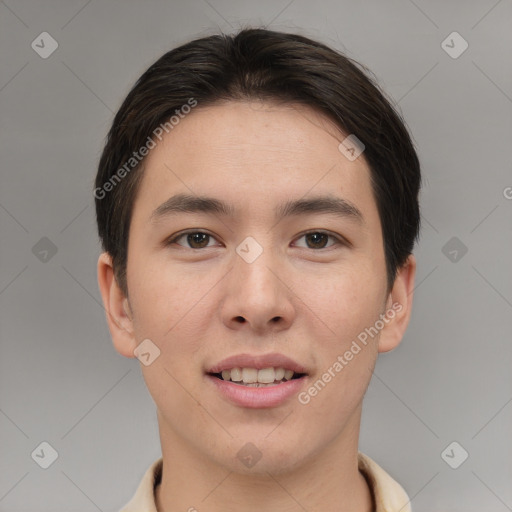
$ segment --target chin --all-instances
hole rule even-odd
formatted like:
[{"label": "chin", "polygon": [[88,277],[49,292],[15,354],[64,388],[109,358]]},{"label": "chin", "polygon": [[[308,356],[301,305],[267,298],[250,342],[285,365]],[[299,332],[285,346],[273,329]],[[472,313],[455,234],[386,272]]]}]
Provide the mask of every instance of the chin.
[{"label": "chin", "polygon": [[229,470],[239,474],[252,475],[258,475],[268,477],[268,473],[275,475],[282,473],[287,473],[302,465],[308,457],[308,448],[303,441],[291,439],[290,437],[280,436],[271,439],[272,434],[267,438],[268,430],[259,436],[246,436],[233,438],[229,444],[229,449],[219,457],[212,457]]}]

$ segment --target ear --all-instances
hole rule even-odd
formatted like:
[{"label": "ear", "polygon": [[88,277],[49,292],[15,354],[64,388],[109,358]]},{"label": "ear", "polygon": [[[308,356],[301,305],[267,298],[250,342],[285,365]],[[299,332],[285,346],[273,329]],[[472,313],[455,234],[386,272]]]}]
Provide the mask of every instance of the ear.
[{"label": "ear", "polygon": [[115,348],[120,354],[130,358],[135,358],[134,351],[137,345],[134,334],[132,315],[128,300],[123,293],[118,284],[115,278],[111,257],[108,253],[104,252],[99,257],[97,266],[98,282],[103,302],[106,312],[106,316],[113,343]]},{"label": "ear", "polygon": [[406,262],[399,270],[392,289],[387,299],[385,315],[388,320],[385,324],[385,327],[381,330],[378,345],[378,352],[386,352],[394,349],[400,344],[410,319],[412,309],[413,299],[414,280],[416,269],[416,258],[411,253]]}]

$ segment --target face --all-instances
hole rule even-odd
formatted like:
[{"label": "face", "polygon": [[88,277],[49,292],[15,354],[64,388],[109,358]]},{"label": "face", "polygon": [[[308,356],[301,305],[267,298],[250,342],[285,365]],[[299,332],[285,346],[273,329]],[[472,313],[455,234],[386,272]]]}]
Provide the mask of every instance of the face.
[{"label": "face", "polygon": [[[356,436],[361,406],[379,350],[389,350],[402,336],[392,329],[399,315],[386,291],[386,270],[380,220],[370,184],[370,174],[363,155],[351,162],[337,147],[346,136],[320,114],[304,106],[263,103],[230,102],[203,108],[198,104],[146,157],[144,175],[134,206],[128,245],[127,281],[129,298],[124,301],[126,335],[113,335],[117,350],[126,355],[147,338],[161,353],[149,366],[141,365],[144,378],[157,407],[161,434],[233,471],[245,471],[237,452],[250,441],[264,455],[257,466],[260,471],[279,472],[279,468],[299,466],[342,437]],[[250,358],[276,354],[292,359],[307,374],[299,379],[260,388],[225,382],[210,374],[224,359],[244,353],[250,361],[230,361],[227,366],[251,368]],[[289,368],[293,363],[272,357],[258,366]],[[180,194],[197,199],[193,204],[182,202],[180,210],[172,198]],[[197,197],[208,197],[225,204],[224,210],[204,201],[199,209]],[[389,347],[379,347],[379,338],[388,339]],[[249,378],[255,373],[244,371]]]}]

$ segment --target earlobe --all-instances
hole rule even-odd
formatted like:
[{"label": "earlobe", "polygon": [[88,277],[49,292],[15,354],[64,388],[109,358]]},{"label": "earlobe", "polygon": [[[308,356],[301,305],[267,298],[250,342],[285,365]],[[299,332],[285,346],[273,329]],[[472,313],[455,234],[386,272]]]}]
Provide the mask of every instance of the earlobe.
[{"label": "earlobe", "polygon": [[387,352],[394,349],[400,344],[409,322],[412,310],[414,284],[416,268],[416,258],[411,254],[404,265],[399,269],[392,289],[388,297],[385,314],[388,320],[379,337],[378,348],[378,352]]},{"label": "earlobe", "polygon": [[113,343],[115,348],[120,354],[130,358],[135,358],[134,351],[137,345],[134,334],[132,313],[128,300],[123,293],[118,284],[115,278],[111,256],[105,252],[99,256],[97,267],[98,279],[98,283],[106,313],[106,317]]}]

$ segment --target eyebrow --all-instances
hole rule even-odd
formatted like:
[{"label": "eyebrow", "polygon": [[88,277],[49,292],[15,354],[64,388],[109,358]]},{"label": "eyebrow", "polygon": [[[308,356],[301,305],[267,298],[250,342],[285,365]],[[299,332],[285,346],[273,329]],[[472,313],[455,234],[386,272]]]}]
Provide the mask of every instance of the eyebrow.
[{"label": "eyebrow", "polygon": [[[340,217],[355,221],[360,224],[364,224],[364,217],[360,210],[352,203],[342,198],[328,195],[287,201],[275,208],[275,220],[279,221],[286,217],[304,215],[309,213],[326,214],[334,214]],[[237,210],[231,205],[221,200],[212,197],[183,194],[177,194],[168,199],[153,211],[150,218],[153,223],[167,216],[180,213],[200,213],[215,214],[234,217]]]}]

